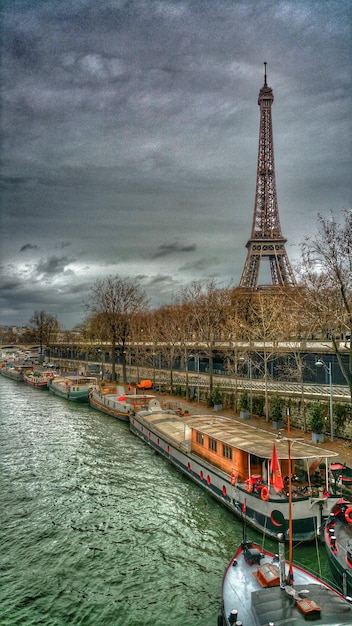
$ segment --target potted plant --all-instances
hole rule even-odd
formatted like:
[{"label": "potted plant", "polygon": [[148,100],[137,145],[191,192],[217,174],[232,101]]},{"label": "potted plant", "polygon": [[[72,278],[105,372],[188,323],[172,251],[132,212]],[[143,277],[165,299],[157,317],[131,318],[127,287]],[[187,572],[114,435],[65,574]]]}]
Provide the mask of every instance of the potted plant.
[{"label": "potted plant", "polygon": [[271,402],[270,411],[272,423],[274,429],[282,429],[284,424],[283,423],[283,399],[278,395],[273,395]]},{"label": "potted plant", "polygon": [[325,420],[323,414],[322,408],[319,402],[315,402],[310,405],[309,412],[309,421],[312,432],[312,441],[315,443],[319,443],[324,442],[324,436]]},{"label": "potted plant", "polygon": [[213,404],[215,410],[222,410],[222,393],[219,385],[217,385],[213,390],[213,391],[211,395],[212,404]]},{"label": "potted plant", "polygon": [[245,390],[241,393],[240,400],[240,418],[245,419],[249,418],[249,395],[247,390]]}]

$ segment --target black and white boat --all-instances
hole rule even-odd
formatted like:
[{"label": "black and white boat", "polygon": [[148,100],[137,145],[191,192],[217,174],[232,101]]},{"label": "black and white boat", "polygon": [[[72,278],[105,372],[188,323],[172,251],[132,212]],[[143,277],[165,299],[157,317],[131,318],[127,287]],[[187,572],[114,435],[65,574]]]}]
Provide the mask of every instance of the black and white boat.
[{"label": "black and white boat", "polygon": [[352,502],[342,498],[335,505],[332,509],[324,530],[324,541],[331,572],[335,582],[343,594],[352,596]]},{"label": "black and white boat", "polygon": [[297,565],[291,565],[285,558],[283,541],[279,542],[279,555],[275,555],[264,550],[256,543],[244,540],[226,569],[222,587],[222,611],[218,619],[218,626],[270,626],[301,626],[312,621],[315,625],[324,626],[352,625],[352,602],[345,598],[334,588]]}]

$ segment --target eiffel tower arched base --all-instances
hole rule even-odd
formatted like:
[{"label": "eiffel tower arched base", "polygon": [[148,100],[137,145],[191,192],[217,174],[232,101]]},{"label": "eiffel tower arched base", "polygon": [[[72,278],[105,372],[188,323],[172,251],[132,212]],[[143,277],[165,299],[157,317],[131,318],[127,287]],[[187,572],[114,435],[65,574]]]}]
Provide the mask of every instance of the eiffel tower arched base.
[{"label": "eiffel tower arched base", "polygon": [[258,287],[259,273],[261,264],[264,259],[268,260],[270,269],[271,279],[271,286],[284,287],[292,287],[296,286],[296,282],[285,248],[286,239],[281,238],[274,239],[250,240],[247,244],[248,251],[246,260],[239,287],[256,289]]}]

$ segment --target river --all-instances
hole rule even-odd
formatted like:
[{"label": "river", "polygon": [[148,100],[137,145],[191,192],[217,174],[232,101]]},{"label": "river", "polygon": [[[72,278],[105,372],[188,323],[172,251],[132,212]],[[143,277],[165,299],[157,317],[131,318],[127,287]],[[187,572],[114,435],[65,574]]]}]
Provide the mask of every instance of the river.
[{"label": "river", "polygon": [[[216,626],[221,604],[221,585],[224,569],[242,537],[241,524],[224,508],[171,466],[131,433],[127,424],[104,415],[85,405],[78,405],[0,376],[0,491],[1,495],[0,522],[1,551],[0,560],[0,626]],[[303,546],[295,550],[295,559],[317,570],[315,547]],[[319,551],[324,576],[329,574],[322,546]],[[265,545],[276,552],[276,546],[267,540]],[[253,530],[249,536],[261,540]]]}]

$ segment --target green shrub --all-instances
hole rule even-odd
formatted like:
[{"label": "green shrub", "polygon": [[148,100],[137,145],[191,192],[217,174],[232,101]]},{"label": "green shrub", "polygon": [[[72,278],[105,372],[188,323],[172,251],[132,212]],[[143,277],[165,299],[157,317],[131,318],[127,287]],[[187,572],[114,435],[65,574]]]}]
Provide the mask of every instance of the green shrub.
[{"label": "green shrub", "polygon": [[325,421],[321,404],[319,402],[315,402],[310,405],[308,414],[310,426],[312,432],[319,434],[323,433],[325,428]]},{"label": "green shrub", "polygon": [[213,390],[211,395],[211,399],[213,406],[222,404],[222,393],[219,385],[217,385]]},{"label": "green shrub", "polygon": [[240,400],[240,409],[245,410],[249,410],[250,406],[249,399],[249,395],[247,390],[245,390],[241,393]]},{"label": "green shrub", "polygon": [[264,408],[265,400],[263,396],[253,397],[253,413],[261,417],[264,417],[265,413]]},{"label": "green shrub", "polygon": [[271,420],[277,422],[283,421],[283,399],[278,395],[274,395],[271,400],[270,411]]},{"label": "green shrub", "polygon": [[346,422],[350,416],[350,409],[351,408],[346,405],[340,404],[335,404],[333,408],[333,412],[335,420],[335,425],[337,429],[343,429],[346,423]]}]

